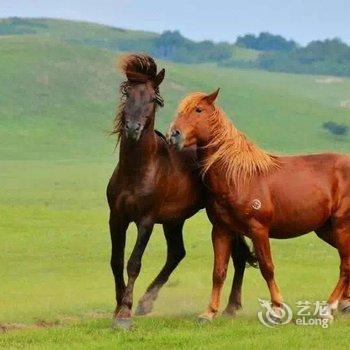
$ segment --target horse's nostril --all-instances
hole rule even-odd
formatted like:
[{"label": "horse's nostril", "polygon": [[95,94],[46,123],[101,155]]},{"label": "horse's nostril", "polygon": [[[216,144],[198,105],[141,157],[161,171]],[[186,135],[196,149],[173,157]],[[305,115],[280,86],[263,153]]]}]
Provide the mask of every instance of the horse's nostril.
[{"label": "horse's nostril", "polygon": [[172,132],[172,136],[176,136],[180,135],[180,131],[176,129],[177,130],[173,130]]},{"label": "horse's nostril", "polygon": [[135,131],[139,131],[141,128],[141,123],[135,123],[127,121],[126,120],[125,125],[126,130]]}]

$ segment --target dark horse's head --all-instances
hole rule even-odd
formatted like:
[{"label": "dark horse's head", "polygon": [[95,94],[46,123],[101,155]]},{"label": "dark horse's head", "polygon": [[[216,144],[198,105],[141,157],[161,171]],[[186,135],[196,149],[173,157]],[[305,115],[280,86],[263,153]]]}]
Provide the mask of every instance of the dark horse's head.
[{"label": "dark horse's head", "polygon": [[159,86],[164,78],[165,72],[164,68],[157,74],[157,66],[152,57],[146,55],[136,54],[132,54],[123,57],[120,61],[120,68],[127,78],[120,86],[121,100],[118,113],[115,119],[115,123],[113,132],[119,137],[124,136],[135,141],[138,141],[143,131],[150,127],[153,129],[155,112],[157,105],[163,106],[163,100],[159,94]]}]

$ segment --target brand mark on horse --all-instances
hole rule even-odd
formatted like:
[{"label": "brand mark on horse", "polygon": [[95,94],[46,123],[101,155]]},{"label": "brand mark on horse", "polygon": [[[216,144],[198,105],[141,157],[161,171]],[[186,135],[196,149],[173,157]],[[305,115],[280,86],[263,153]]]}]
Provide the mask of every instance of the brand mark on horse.
[{"label": "brand mark on horse", "polygon": [[252,208],[256,210],[259,210],[261,208],[262,204],[260,200],[258,199],[254,199],[252,202]]}]

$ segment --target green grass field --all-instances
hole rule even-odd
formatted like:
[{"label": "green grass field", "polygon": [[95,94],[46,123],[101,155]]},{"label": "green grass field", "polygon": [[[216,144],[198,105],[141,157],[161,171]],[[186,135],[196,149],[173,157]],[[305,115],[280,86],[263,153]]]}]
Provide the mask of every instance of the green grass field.
[{"label": "green grass field", "polygon": [[[132,332],[112,331],[110,326],[114,300],[113,282],[109,264],[110,243],[107,224],[108,212],[105,196],[105,188],[118,157],[114,150],[115,139],[108,135],[116,108],[118,85],[122,78],[115,70],[116,53],[84,44],[83,30],[71,23],[65,27],[54,21],[52,35],[28,35],[0,36],[0,320],[0,325],[10,330],[0,335],[0,347],[6,349],[83,349],[211,348],[216,349],[247,348],[348,348],[350,319],[338,315],[329,329],[291,324],[272,329],[261,326],[256,315],[260,309],[258,298],[268,298],[268,290],[258,270],[247,269],[243,294],[244,308],[235,319],[220,317],[211,324],[198,325],[195,316],[204,310],[210,294],[212,259],[210,225],[203,211],[187,222],[185,228],[186,258],[161,292],[152,315],[134,319],[135,328]],[[340,107],[341,102],[350,99],[350,79],[325,84],[322,77],[270,73],[257,71],[220,68],[213,65],[181,65],[160,61],[158,66],[166,68],[166,79],[161,89],[166,105],[156,116],[159,130],[166,131],[178,103],[188,92],[198,90],[210,91],[220,86],[222,90],[219,102],[234,122],[263,148],[281,153],[294,153],[324,151],[350,152],[350,137],[337,138],[326,133],[321,126],[326,121],[349,123],[350,110]],[[297,239],[272,242],[277,278],[286,302],[294,306],[297,300],[325,300],[336,283],[339,263],[336,252],[311,234]],[[160,226],[156,227],[144,257],[142,272],[136,284],[135,297],[139,298],[164,263],[165,243]],[[127,252],[131,251],[135,238],[134,226],[129,229]],[[223,297],[223,308],[228,296],[232,275],[230,269]],[[75,35],[81,39],[78,43],[69,41]],[[66,37],[57,35],[60,30]],[[124,32],[131,36],[138,33]]]}]

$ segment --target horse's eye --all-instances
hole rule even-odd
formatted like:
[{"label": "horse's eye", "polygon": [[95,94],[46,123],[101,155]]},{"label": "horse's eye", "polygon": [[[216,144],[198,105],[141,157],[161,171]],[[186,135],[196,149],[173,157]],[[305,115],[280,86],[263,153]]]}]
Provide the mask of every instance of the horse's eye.
[{"label": "horse's eye", "polygon": [[197,106],[195,110],[197,113],[201,113],[202,111],[202,109],[198,107]]}]

